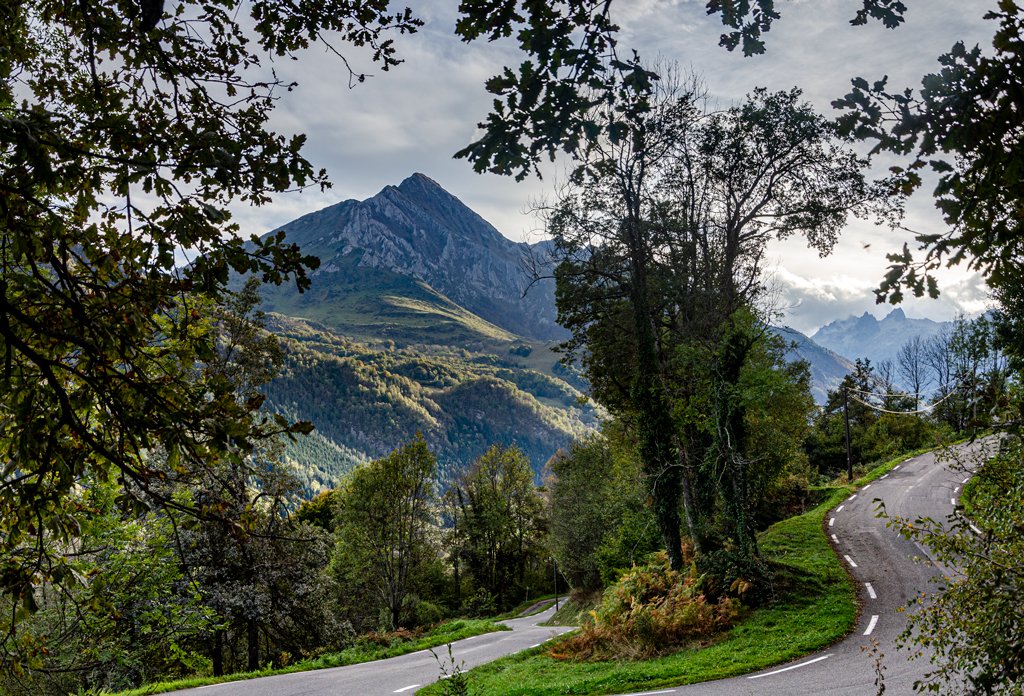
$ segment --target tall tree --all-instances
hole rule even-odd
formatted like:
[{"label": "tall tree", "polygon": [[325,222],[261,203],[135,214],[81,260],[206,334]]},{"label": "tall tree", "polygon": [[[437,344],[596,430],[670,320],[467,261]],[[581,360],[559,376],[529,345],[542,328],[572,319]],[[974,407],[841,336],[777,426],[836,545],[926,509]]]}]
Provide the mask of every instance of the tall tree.
[{"label": "tall tree", "polygon": [[897,353],[897,366],[899,374],[905,385],[910,391],[914,398],[914,411],[919,408],[922,392],[928,382],[927,369],[925,359],[926,351],[925,340],[918,336],[914,336],[900,347]]},{"label": "tall tree", "polygon": [[453,493],[456,503],[458,537],[454,539],[454,551],[465,563],[475,585],[494,597],[499,608],[505,608],[512,602],[520,599],[530,562],[541,553],[543,532],[547,529],[542,517],[543,504],[534,482],[534,474],[528,458],[515,446],[494,445],[471,465],[456,481]]},{"label": "tall tree", "polygon": [[435,551],[429,545],[429,532],[435,495],[434,481],[437,471],[436,459],[428,449],[422,435],[418,434],[411,442],[385,457],[355,469],[346,481],[340,496],[338,562],[346,564],[345,570],[367,583],[378,606],[386,610],[388,623],[392,629],[399,627],[410,614],[410,598],[417,572]]},{"label": "tall tree", "polygon": [[[881,191],[864,181],[864,163],[837,138],[831,125],[800,100],[799,90],[771,94],[759,89],[745,103],[715,114],[705,111],[699,80],[670,80],[637,88],[647,106],[630,115],[629,124],[594,144],[568,192],[548,215],[560,262],[556,274],[560,322],[574,333],[568,349],[581,352],[597,398],[634,428],[660,528],[673,568],[681,568],[679,502],[682,495],[688,525],[700,550],[703,522],[694,478],[705,456],[716,457],[719,477],[729,483],[724,494],[736,517],[735,541],[744,554],[753,549],[744,511],[746,469],[736,443],[742,441],[745,406],[734,387],[759,334],[740,314],[761,298],[761,262],[767,240],[801,234],[823,253],[828,253],[848,215],[867,213],[881,199]],[[710,410],[713,422],[705,422],[696,414]],[[606,119],[622,123],[618,111]],[[681,424],[672,410],[690,420]]]}]

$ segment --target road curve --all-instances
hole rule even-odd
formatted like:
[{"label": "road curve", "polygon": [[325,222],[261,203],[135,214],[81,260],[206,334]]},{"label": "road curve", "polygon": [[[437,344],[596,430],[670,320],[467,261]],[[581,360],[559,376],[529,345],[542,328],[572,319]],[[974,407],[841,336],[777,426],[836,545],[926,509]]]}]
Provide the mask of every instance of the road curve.
[{"label": "road curve", "polygon": [[912,694],[914,683],[930,668],[926,659],[908,660],[908,650],[897,651],[895,640],[906,626],[905,615],[897,610],[908,605],[921,591],[934,591],[932,580],[941,572],[927,550],[885,526],[886,521],[876,517],[877,500],[883,500],[887,514],[911,519],[926,516],[942,522],[950,515],[969,474],[963,467],[973,470],[980,461],[984,445],[980,442],[957,446],[959,465],[934,452],[905,460],[890,473],[858,490],[825,517],[826,531],[839,558],[846,563],[858,585],[862,610],[856,629],[843,641],[821,652],[750,675],[692,685],[646,691],[641,694],[665,694],[723,696],[754,695],[763,696],[809,696],[813,695],[862,696],[875,693],[875,660],[864,648],[870,648],[873,637],[883,655],[886,694]]},{"label": "road curve", "polygon": [[[412,694],[421,687],[436,681],[440,676],[440,666],[430,651],[424,650],[402,656],[354,665],[259,678],[207,686],[175,692],[200,696],[381,696],[395,694]],[[540,613],[529,617],[501,621],[513,630],[484,634],[451,643],[454,661],[468,669],[540,644],[573,628],[542,626],[538,625],[551,618],[555,610],[553,606]],[[445,666],[451,671],[446,646],[439,646],[433,650],[444,659]]]}]

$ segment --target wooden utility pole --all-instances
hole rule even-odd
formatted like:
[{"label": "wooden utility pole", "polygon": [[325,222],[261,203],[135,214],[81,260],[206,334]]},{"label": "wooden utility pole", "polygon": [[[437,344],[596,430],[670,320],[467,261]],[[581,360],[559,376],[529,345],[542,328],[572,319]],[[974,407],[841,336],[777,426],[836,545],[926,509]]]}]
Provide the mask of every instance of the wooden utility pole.
[{"label": "wooden utility pole", "polygon": [[844,384],[843,388],[844,404],[845,445],[846,450],[848,481],[852,483],[853,479],[853,469],[850,436],[848,386]]},{"label": "wooden utility pole", "polygon": [[553,574],[553,581],[555,596],[555,606],[557,612],[559,608],[559,603],[557,581],[557,564],[556,559],[552,556]]}]

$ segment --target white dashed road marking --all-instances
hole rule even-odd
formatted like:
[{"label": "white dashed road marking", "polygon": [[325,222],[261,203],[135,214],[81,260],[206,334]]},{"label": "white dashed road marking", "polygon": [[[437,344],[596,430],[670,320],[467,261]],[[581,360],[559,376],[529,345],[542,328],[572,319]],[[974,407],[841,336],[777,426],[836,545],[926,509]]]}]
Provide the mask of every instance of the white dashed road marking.
[{"label": "white dashed road marking", "polygon": [[868,594],[871,599],[877,599],[877,595],[871,583],[865,583]]},{"label": "white dashed road marking", "polygon": [[837,513],[842,512],[843,508],[844,510],[845,505],[840,505],[837,509],[836,511]]},{"label": "white dashed road marking", "polygon": [[393,693],[400,693],[408,691],[412,689],[414,689],[420,686],[419,684],[415,684],[395,690]]},{"label": "white dashed road marking", "polygon": [[833,517],[830,519],[829,526],[830,527],[834,526],[835,520],[837,518]]},{"label": "white dashed road marking", "polygon": [[747,679],[756,679],[774,675],[822,661],[831,657],[831,654],[827,654],[822,656],[770,672],[751,676]]},{"label": "white dashed road marking", "polygon": [[831,537],[835,543],[839,544],[839,541],[836,535],[832,533]]},{"label": "white dashed road marking", "polygon": [[866,490],[871,487],[872,484],[868,483],[870,484],[865,485],[862,490]]},{"label": "white dashed road marking", "polygon": [[859,566],[852,560],[852,558],[848,555],[844,555],[844,559],[849,563],[851,567],[856,568]]},{"label": "white dashed road marking", "polygon": [[854,494],[849,497],[851,498],[848,498],[848,501],[851,501],[857,497],[857,494]]},{"label": "white dashed road marking", "polygon": [[950,498],[950,502],[954,507],[956,506],[956,502],[955,498]]},{"label": "white dashed road marking", "polygon": [[962,484],[966,484],[969,480],[970,477],[966,477],[962,482]]},{"label": "white dashed road marking", "polygon": [[871,634],[875,628],[877,624],[879,617],[878,615],[872,615],[868,625],[863,635],[867,636]]},{"label": "white dashed road marking", "polygon": [[956,486],[953,491],[954,494],[958,493],[960,489],[960,486]]}]

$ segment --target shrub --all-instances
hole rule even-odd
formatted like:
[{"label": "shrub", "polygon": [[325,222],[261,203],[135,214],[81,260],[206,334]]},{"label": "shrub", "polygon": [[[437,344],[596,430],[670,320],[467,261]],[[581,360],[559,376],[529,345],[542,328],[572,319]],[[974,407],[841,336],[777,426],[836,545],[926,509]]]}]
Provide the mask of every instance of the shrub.
[{"label": "shrub", "polygon": [[445,617],[446,611],[438,604],[425,600],[421,600],[416,603],[414,611],[414,619],[417,626],[431,626],[440,623]]},{"label": "shrub", "polygon": [[572,660],[645,659],[669,653],[689,644],[710,639],[729,627],[739,612],[739,601],[732,597],[725,597],[711,603],[700,589],[700,578],[693,569],[687,576],[670,569],[666,554],[660,553],[649,565],[637,567],[626,573],[617,583],[606,590],[601,604],[577,634],[556,644],[551,650],[551,656],[557,659]]}]

